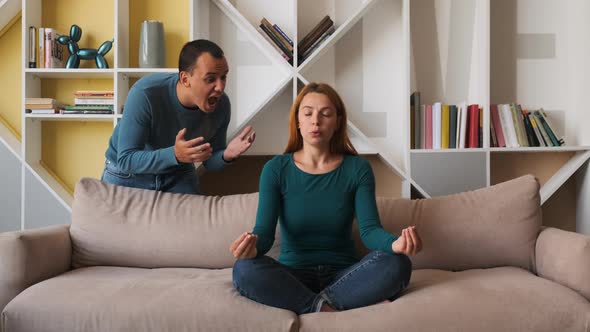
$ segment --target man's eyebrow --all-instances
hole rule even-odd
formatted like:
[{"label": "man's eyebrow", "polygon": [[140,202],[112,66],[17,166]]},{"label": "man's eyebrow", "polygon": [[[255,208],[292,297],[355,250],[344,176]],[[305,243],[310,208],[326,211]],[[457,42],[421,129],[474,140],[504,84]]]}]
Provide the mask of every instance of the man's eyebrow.
[{"label": "man's eyebrow", "polygon": [[[219,73],[215,72],[208,72],[205,74],[206,76],[211,75],[216,75]],[[227,75],[229,71],[230,70],[227,70],[222,73],[220,74],[223,75]]]}]

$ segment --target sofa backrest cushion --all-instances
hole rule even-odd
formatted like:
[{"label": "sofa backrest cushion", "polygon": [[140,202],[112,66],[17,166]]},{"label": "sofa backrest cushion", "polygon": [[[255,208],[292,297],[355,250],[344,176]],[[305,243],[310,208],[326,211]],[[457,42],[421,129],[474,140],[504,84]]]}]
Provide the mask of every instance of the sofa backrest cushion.
[{"label": "sofa backrest cushion", "polygon": [[258,198],[258,194],[246,194],[221,197],[166,193],[155,191],[123,187],[103,183],[95,179],[84,178],[76,185],[72,210],[72,224],[70,228],[73,249],[72,262],[74,267],[102,265],[152,268],[167,267],[227,268],[233,265],[234,259],[229,250],[230,244],[243,232],[252,230],[255,220]]},{"label": "sofa backrest cushion", "polygon": [[[411,258],[415,269],[425,268],[451,270],[463,270],[475,268],[488,268],[500,266],[514,266],[533,270],[535,242],[541,228],[541,213],[538,181],[531,174],[486,188],[447,196],[416,200],[384,198],[378,198],[378,205],[381,221],[385,229],[396,235],[404,228],[410,225],[415,225],[423,241],[423,251]],[[357,228],[354,233],[358,251],[362,254],[367,252],[359,238]]]}]

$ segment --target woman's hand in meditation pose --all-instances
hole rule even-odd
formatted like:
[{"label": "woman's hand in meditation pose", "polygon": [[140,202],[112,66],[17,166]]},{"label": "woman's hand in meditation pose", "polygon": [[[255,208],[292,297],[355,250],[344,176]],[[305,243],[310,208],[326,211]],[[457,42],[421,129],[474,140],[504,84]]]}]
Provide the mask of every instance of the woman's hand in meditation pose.
[{"label": "woman's hand in meditation pose", "polygon": [[422,242],[420,237],[414,226],[410,226],[402,230],[401,234],[392,244],[392,249],[394,253],[408,255],[406,256],[414,255],[421,251],[422,247]]},{"label": "woman's hand in meditation pose", "polygon": [[230,246],[230,251],[236,259],[241,259],[254,258],[257,254],[256,244],[257,240],[257,235],[249,232],[245,232],[238,237]]}]

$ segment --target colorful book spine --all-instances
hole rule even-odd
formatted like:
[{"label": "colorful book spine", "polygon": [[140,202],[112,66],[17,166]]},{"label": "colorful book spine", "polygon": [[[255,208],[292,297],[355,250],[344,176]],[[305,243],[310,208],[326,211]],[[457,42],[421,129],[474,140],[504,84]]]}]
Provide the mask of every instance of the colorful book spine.
[{"label": "colorful book spine", "polygon": [[449,108],[449,117],[450,121],[449,128],[449,148],[454,149],[458,146],[456,146],[457,128],[457,106],[455,105],[450,105]]},{"label": "colorful book spine", "polygon": [[537,128],[538,128],[545,143],[547,147],[555,146],[551,140],[543,125],[538,111],[534,111],[533,113],[535,120],[537,124]]},{"label": "colorful book spine", "polygon": [[528,118],[532,126],[536,136],[538,144],[540,144],[537,146],[543,147],[547,146],[541,134],[536,121],[532,113],[530,111],[527,115]]},{"label": "colorful book spine", "polygon": [[491,116],[492,124],[493,125],[498,147],[506,147],[506,145],[503,132],[501,123],[498,109],[498,105],[494,104],[493,103],[490,107]]},{"label": "colorful book spine", "polygon": [[420,144],[419,148],[424,149],[426,148],[426,122],[427,124],[426,115],[426,105],[420,105]]},{"label": "colorful book spine", "polygon": [[433,112],[432,105],[426,105],[425,109],[426,119],[426,137],[425,148],[428,149],[433,149]]},{"label": "colorful book spine", "polygon": [[477,104],[472,104],[468,106],[469,118],[469,122],[468,127],[469,131],[468,142],[468,148],[477,148],[478,144],[479,134],[478,135],[479,127],[479,108]]},{"label": "colorful book spine", "polygon": [[468,113],[467,106],[465,102],[461,102],[459,106],[459,111],[461,115],[460,130],[460,132],[459,149],[463,149],[467,147],[466,142],[467,144],[467,125]]},{"label": "colorful book spine", "polygon": [[285,60],[289,62],[291,61],[289,57],[278,47],[262,29],[261,27],[257,27],[257,29],[261,34],[271,45]]},{"label": "colorful book spine", "polygon": [[442,122],[441,106],[442,106],[440,102],[436,102],[438,103],[434,103],[432,107],[433,111],[433,149],[441,149],[441,120]]},{"label": "colorful book spine", "polygon": [[293,46],[293,42],[283,30],[276,24],[274,24],[273,27],[277,32],[281,34],[290,45]]},{"label": "colorful book spine", "polygon": [[506,140],[506,146],[514,148],[520,146],[517,138],[511,111],[509,104],[498,104],[500,117]]},{"label": "colorful book spine", "polygon": [[38,63],[38,67],[41,68],[45,68],[45,28],[41,27],[38,30],[38,46],[39,44],[38,54],[39,58]]},{"label": "colorful book spine", "polygon": [[449,105],[442,105],[441,108],[441,148],[444,149],[448,149],[449,147],[450,135],[449,131],[450,127],[450,110]]},{"label": "colorful book spine", "polygon": [[413,143],[412,146],[414,148],[419,148],[420,144],[420,122],[421,124],[420,115],[420,92],[417,91],[411,94],[410,101],[412,110],[412,114],[413,122],[411,123],[412,127],[411,127],[413,131],[411,139]]},{"label": "colorful book spine", "polygon": [[541,116],[542,116],[544,120],[547,124],[552,134],[558,143],[560,145],[564,145],[565,143],[564,139],[557,134],[556,129],[556,128],[552,123],[544,110],[542,108],[538,110]]},{"label": "colorful book spine", "polygon": [[264,24],[260,24],[259,26],[273,42],[272,44],[274,44],[280,48],[282,52],[283,52],[287,55],[289,59],[288,61],[292,61],[293,55],[289,50],[285,48],[283,44],[280,41]]},{"label": "colorful book spine", "polygon": [[282,46],[287,50],[292,53],[293,52],[293,48],[288,42],[273,26],[266,18],[262,18],[261,22],[273,36],[275,36],[278,41],[280,44]]}]

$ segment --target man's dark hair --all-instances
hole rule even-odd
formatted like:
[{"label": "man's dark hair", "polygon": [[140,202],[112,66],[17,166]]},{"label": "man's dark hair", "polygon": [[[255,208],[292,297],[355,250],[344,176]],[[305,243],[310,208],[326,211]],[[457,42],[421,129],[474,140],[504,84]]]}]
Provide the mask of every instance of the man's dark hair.
[{"label": "man's dark hair", "polygon": [[185,44],[182,49],[179,56],[179,73],[183,71],[191,72],[196,64],[198,58],[204,53],[208,53],[215,58],[219,59],[224,56],[223,50],[215,43],[211,41],[202,39],[191,41]]}]

